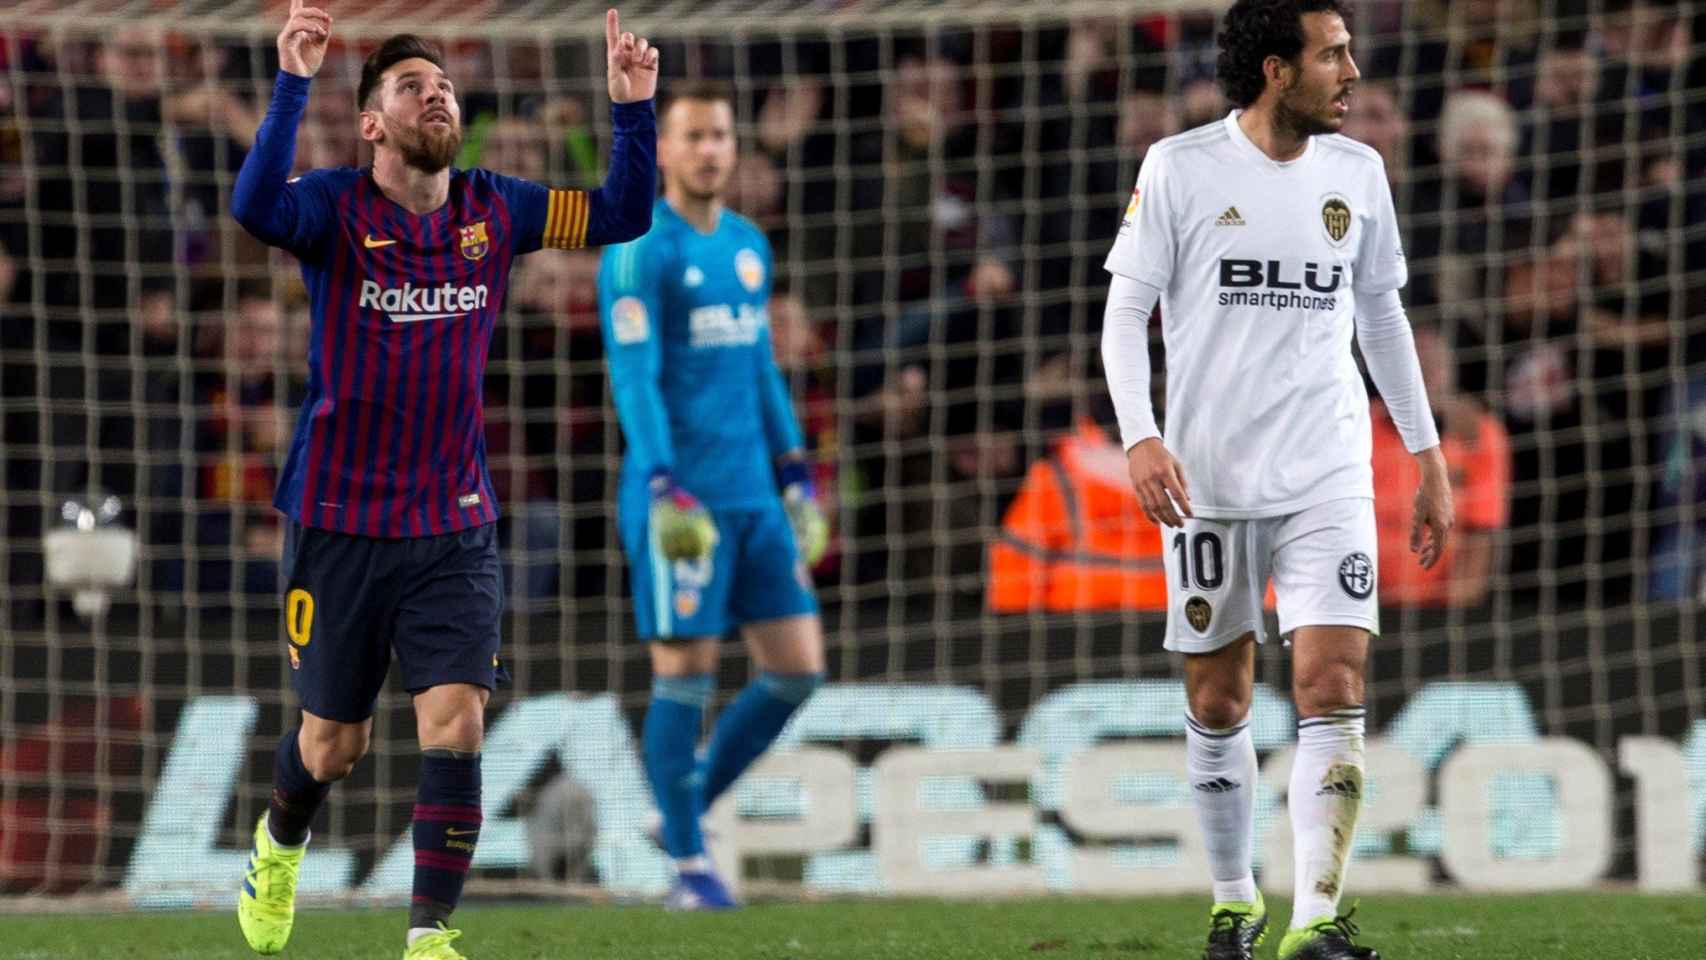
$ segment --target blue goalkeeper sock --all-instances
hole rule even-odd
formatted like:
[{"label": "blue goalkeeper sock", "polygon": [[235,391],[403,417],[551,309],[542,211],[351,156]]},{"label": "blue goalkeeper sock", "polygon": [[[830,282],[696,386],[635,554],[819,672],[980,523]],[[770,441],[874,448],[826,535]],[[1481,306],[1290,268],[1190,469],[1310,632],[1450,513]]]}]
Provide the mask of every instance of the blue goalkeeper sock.
[{"label": "blue goalkeeper sock", "polygon": [[695,753],[701,732],[704,712],[715,688],[715,678],[708,673],[687,676],[654,678],[651,701],[644,722],[641,741],[645,767],[663,823],[662,836],[666,853],[678,860],[701,856],[705,850],[698,817],[699,805]]},{"label": "blue goalkeeper sock", "polygon": [[766,672],[748,685],[722,713],[716,724],[701,768],[703,798],[701,810],[706,810],[771,745],[794,713],[823,681],[823,674],[779,674]]}]

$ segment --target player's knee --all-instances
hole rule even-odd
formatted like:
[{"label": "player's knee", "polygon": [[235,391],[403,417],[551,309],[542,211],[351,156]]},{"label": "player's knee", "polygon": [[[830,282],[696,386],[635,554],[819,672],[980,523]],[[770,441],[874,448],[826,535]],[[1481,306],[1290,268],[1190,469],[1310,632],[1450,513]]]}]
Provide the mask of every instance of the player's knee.
[{"label": "player's knee", "polygon": [[1295,674],[1293,684],[1294,700],[1299,716],[1305,718],[1319,716],[1348,707],[1361,705],[1363,701],[1363,671],[1356,665],[1340,661],[1323,663]]},{"label": "player's knee", "polygon": [[1231,728],[1242,722],[1248,714],[1252,696],[1251,691],[1232,685],[1216,685],[1211,684],[1201,686],[1189,692],[1189,707],[1191,715],[1199,725],[1214,730],[1223,730]]},{"label": "player's knee", "polygon": [[824,683],[824,673],[818,672],[791,674],[766,672],[760,675],[759,680],[770,694],[778,699],[791,704],[796,708],[805,702]]},{"label": "player's knee", "polygon": [[440,748],[468,753],[479,752],[483,742],[483,710],[475,704],[443,712],[431,717],[422,717],[419,721],[419,739],[422,748]]},{"label": "player's knee", "polygon": [[335,736],[310,740],[306,738],[299,745],[304,767],[315,780],[322,783],[336,782],[349,775],[368,750],[369,740],[366,730],[361,727],[353,730],[342,730]]}]

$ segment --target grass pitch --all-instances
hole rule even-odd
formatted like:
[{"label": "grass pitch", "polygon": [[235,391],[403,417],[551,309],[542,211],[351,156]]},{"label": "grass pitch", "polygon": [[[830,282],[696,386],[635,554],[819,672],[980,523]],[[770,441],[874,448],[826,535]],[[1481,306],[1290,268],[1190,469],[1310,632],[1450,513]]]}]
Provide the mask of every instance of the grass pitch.
[{"label": "grass pitch", "polygon": [[[1206,899],[1109,901],[1057,898],[972,904],[911,901],[759,905],[725,915],[674,915],[649,907],[470,906],[456,915],[465,936],[455,944],[472,960],[955,960],[1091,958],[1098,960],[1197,960],[1206,930]],[[1366,942],[1390,960],[1694,960],[1706,956],[1706,898],[1596,893],[1525,897],[1463,896],[1369,897],[1356,914]],[[246,948],[232,913],[132,913],[117,916],[0,916],[0,960],[247,960],[256,956]],[[396,909],[359,912],[302,911],[284,960],[366,960],[401,957],[404,912]],[[1274,957],[1289,905],[1273,899],[1274,927],[1258,956]]]}]

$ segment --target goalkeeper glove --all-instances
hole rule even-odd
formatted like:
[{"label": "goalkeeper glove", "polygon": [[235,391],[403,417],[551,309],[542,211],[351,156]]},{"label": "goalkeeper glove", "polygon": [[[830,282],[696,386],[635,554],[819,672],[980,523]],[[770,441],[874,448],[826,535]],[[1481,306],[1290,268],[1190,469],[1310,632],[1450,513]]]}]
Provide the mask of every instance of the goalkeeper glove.
[{"label": "goalkeeper glove", "polygon": [[676,484],[668,472],[660,470],[653,474],[649,484],[652,499],[649,514],[650,523],[654,537],[665,558],[670,561],[702,559],[710,555],[718,540],[716,527],[708,511],[691,493]]},{"label": "goalkeeper glove", "polygon": [[784,509],[794,533],[797,545],[807,567],[815,567],[827,550],[829,535],[829,524],[817,501],[809,467],[803,459],[791,458],[782,463],[778,472]]}]

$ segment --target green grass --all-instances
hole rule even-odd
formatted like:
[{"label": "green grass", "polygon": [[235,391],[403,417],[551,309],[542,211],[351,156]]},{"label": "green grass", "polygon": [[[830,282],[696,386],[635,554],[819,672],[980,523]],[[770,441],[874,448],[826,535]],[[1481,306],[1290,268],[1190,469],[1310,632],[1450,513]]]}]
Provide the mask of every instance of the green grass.
[{"label": "green grass", "polygon": [[[1197,960],[1206,928],[1206,904],[1199,899],[1104,901],[1061,898],[972,904],[910,901],[759,905],[728,915],[673,915],[648,907],[471,906],[456,917],[466,934],[457,944],[474,960],[733,960],[985,960],[1002,957]],[[1632,894],[1596,893],[1534,897],[1436,896],[1365,898],[1358,913],[1366,941],[1390,960],[1566,960],[1695,960],[1706,955],[1706,901],[1699,897],[1650,897]],[[120,915],[0,917],[0,960],[52,960],[99,957],[105,960],[235,960],[252,959],[230,914],[133,913]],[[401,957],[402,910],[356,912],[303,911],[286,960],[362,960]],[[1258,956],[1274,957],[1287,905],[1271,900],[1277,926]]]}]

